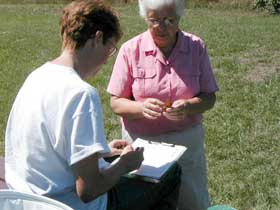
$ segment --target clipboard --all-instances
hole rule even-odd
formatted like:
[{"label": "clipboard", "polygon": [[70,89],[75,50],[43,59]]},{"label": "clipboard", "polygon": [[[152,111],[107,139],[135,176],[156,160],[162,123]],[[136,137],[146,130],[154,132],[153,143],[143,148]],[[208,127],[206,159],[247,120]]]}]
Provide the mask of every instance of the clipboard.
[{"label": "clipboard", "polygon": [[125,175],[127,177],[132,178],[136,178],[144,180],[144,181],[158,183],[171,166],[180,158],[187,149],[187,147],[180,145],[171,144],[163,142],[158,142],[148,141],[143,139],[137,138],[132,145],[135,150],[138,147],[144,147],[144,160],[140,168]]}]

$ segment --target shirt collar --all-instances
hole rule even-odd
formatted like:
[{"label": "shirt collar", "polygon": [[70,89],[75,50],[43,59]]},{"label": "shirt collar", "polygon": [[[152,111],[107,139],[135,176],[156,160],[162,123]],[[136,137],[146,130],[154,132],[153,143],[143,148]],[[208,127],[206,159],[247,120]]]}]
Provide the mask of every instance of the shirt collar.
[{"label": "shirt collar", "polygon": [[186,40],[185,37],[186,37],[182,31],[180,29],[178,32],[178,36],[176,45],[174,49],[176,49],[180,52],[185,53],[187,53],[189,49],[189,41],[188,37]]},{"label": "shirt collar", "polygon": [[152,55],[155,56],[157,51],[157,48],[154,42],[151,34],[149,30],[147,30],[144,34],[143,39],[146,42],[145,47],[143,50],[144,50],[146,56]]}]

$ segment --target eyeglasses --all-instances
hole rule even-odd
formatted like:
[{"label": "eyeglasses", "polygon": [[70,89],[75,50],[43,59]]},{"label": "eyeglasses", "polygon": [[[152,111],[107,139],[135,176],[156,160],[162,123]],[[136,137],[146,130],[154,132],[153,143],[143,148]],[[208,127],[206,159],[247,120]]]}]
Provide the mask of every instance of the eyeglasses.
[{"label": "eyeglasses", "polygon": [[147,18],[146,20],[154,27],[160,26],[161,23],[167,27],[169,27],[175,25],[177,21],[177,19],[168,18],[164,17],[166,18],[159,19]]},{"label": "eyeglasses", "polygon": [[112,46],[109,50],[108,55],[110,57],[114,55],[118,50],[118,49],[113,42],[108,39],[108,41],[111,45]]}]

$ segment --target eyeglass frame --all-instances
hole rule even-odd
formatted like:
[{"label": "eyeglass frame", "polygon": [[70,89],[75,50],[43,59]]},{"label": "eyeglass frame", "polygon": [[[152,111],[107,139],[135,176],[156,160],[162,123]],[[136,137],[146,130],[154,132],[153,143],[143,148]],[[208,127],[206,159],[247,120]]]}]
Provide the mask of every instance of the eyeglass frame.
[{"label": "eyeglass frame", "polygon": [[110,57],[111,57],[116,54],[116,53],[118,50],[118,49],[114,43],[110,40],[108,39],[107,41],[111,44],[112,48],[111,47],[108,55]]},{"label": "eyeglass frame", "polygon": [[171,18],[165,17],[160,19],[152,18],[146,18],[146,22],[147,21],[154,27],[160,26],[161,22],[162,23],[167,27],[174,26],[177,22],[178,24],[178,17],[177,17],[172,20],[169,19]]},{"label": "eyeglass frame", "polygon": [[[118,49],[115,44],[111,41],[110,40],[109,38],[107,41],[108,42],[112,45],[112,48],[110,48],[111,53],[110,51],[108,55],[110,57],[112,57],[118,50]],[[95,38],[95,34],[91,36],[91,38]]]}]

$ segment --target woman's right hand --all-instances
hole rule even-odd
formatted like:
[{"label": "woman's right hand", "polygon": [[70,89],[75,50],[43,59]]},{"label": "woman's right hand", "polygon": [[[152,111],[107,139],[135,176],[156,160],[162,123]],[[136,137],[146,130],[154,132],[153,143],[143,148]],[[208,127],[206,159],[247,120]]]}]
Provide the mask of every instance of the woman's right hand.
[{"label": "woman's right hand", "polygon": [[156,119],[161,116],[163,111],[162,106],[163,108],[165,104],[161,101],[158,99],[152,98],[148,98],[143,102],[142,107],[142,113],[145,118],[150,119]]},{"label": "woman's right hand", "polygon": [[127,145],[123,150],[120,156],[120,159],[121,165],[122,163],[125,168],[126,173],[127,173],[134,170],[138,169],[141,165],[144,159],[143,152],[144,152],[144,148],[136,148],[134,151],[134,147],[133,149],[132,145]]}]

